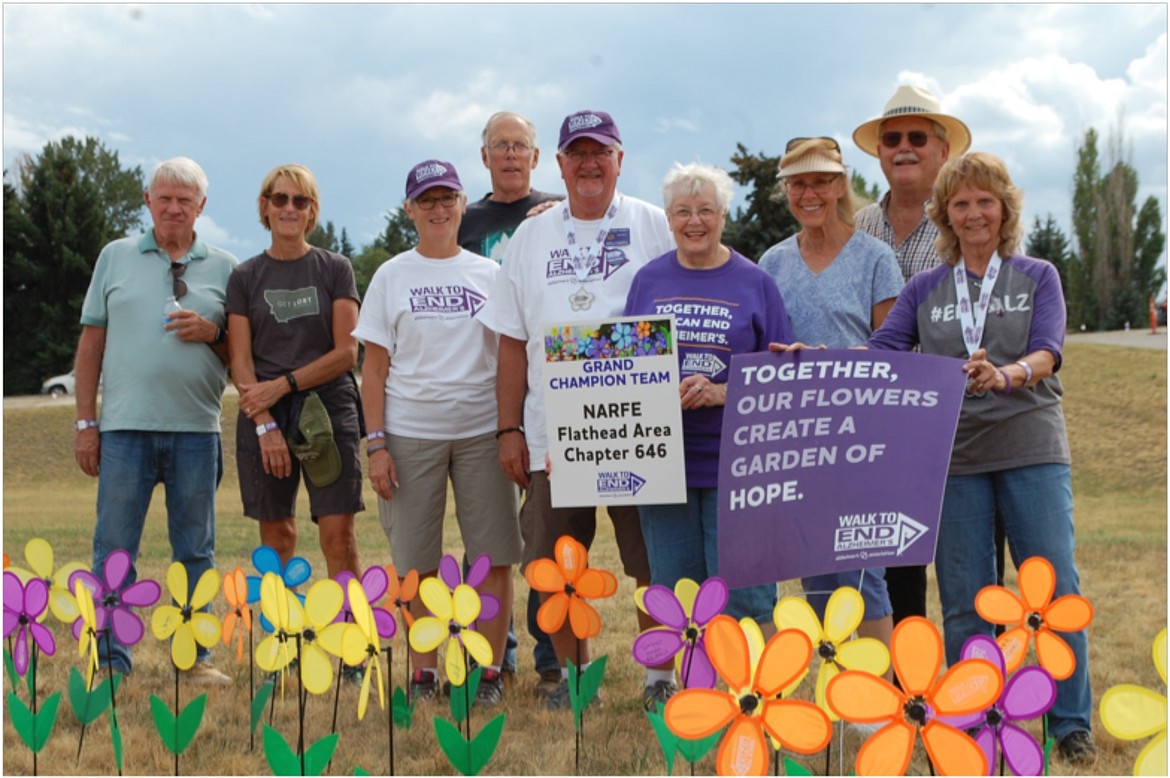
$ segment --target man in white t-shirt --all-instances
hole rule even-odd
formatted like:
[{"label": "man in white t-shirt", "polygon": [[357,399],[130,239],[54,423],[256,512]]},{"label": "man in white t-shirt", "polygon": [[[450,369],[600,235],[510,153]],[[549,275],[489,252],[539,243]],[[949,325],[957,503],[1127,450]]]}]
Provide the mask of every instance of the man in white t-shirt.
[{"label": "man in white t-shirt", "polygon": [[[542,384],[546,324],[620,317],[632,279],[642,266],[675,247],[663,209],[616,192],[623,159],[620,133],[611,116],[605,112],[586,110],[566,116],[560,131],[557,160],[567,191],[568,200],[520,224],[507,247],[495,288],[478,320],[501,335],[497,382],[499,459],[506,475],[527,492],[520,516],[524,547],[523,564],[553,556],[555,540],[566,533],[590,547],[596,529],[596,507],[552,509],[547,471],[547,435]],[[608,507],[625,571],[641,585],[649,585],[650,572],[636,507]],[[562,683],[547,696],[549,709],[569,709],[566,660],[585,666],[590,660],[588,640],[579,644],[567,624],[551,637],[562,669]],[[669,680],[670,671],[650,670],[646,687],[657,684],[659,671]],[[657,625],[638,610],[640,630]]]}]

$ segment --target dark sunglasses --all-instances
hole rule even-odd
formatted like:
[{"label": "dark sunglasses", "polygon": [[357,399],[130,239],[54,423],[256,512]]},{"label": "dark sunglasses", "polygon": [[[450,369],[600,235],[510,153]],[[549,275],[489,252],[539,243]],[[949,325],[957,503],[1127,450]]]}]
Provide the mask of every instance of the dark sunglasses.
[{"label": "dark sunglasses", "polygon": [[[921,148],[925,146],[929,140],[930,134],[925,131],[910,131],[905,134],[911,145],[915,148]],[[901,144],[903,133],[899,131],[888,131],[881,134],[881,142],[887,148],[892,149],[897,147]]]},{"label": "dark sunglasses", "polygon": [[185,282],[181,278],[184,274],[187,268],[187,264],[172,262],[170,265],[170,270],[172,277],[172,287],[173,297],[177,300],[181,298],[187,294],[188,288]]},{"label": "dark sunglasses", "polygon": [[304,195],[296,195],[290,196],[285,193],[275,193],[266,196],[271,205],[279,209],[283,208],[289,203],[290,198],[295,209],[301,211],[306,210],[313,201],[312,199]]},{"label": "dark sunglasses", "polygon": [[785,148],[785,153],[791,151],[794,147],[803,142],[811,140],[821,140],[830,142],[835,151],[840,152],[840,147],[836,140],[832,138],[824,136],[818,136],[816,137],[797,137],[788,141]]}]

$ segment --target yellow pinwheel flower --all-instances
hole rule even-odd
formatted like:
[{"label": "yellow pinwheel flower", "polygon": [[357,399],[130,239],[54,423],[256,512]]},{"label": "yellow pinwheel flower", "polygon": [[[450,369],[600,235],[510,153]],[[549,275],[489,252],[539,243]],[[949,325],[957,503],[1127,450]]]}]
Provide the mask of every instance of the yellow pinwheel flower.
[{"label": "yellow pinwheel flower", "polygon": [[889,651],[880,640],[873,638],[849,639],[861,622],[864,614],[864,601],[859,591],[852,587],[841,587],[831,595],[826,606],[824,626],[807,600],[797,597],[785,597],[774,607],[773,620],[778,630],[797,629],[807,636],[821,661],[816,681],[815,697],[817,705],[829,715],[831,722],[839,718],[827,704],[826,689],[830,680],[844,669],[860,670],[880,677],[886,673],[890,663]]},{"label": "yellow pinwheel flower", "polygon": [[261,611],[273,626],[273,632],[262,640],[255,650],[256,665],[266,672],[280,672],[283,690],[284,671],[296,655],[295,639],[304,630],[304,612],[294,593],[288,590],[280,576],[272,572],[266,572],[261,580],[260,593]]},{"label": "yellow pinwheel flower", "polygon": [[82,627],[78,642],[79,657],[84,657],[87,667],[86,688],[91,689],[94,672],[98,669],[98,645],[96,615],[91,593],[79,579],[75,582],[74,596]]},{"label": "yellow pinwheel flower", "polygon": [[220,578],[214,569],[206,570],[200,578],[189,599],[187,570],[181,562],[173,562],[166,574],[167,587],[176,605],[165,605],[157,607],[152,615],[152,632],[157,639],[162,640],[173,637],[171,648],[172,661],[181,670],[187,670],[194,666],[197,655],[197,644],[210,648],[220,641],[222,628],[219,619],[210,613],[199,611],[216,596],[220,587]]},{"label": "yellow pinwheel flower", "polygon": [[461,583],[451,592],[438,578],[427,578],[420,583],[419,592],[422,601],[433,615],[417,619],[410,629],[409,640],[411,647],[422,654],[436,650],[445,638],[449,638],[445,661],[446,676],[452,685],[459,686],[466,681],[467,665],[464,649],[482,666],[490,666],[493,660],[493,651],[486,638],[470,628],[480,614],[481,604],[479,594],[470,586]]},{"label": "yellow pinwheel flower", "polygon": [[[343,635],[347,623],[334,621],[343,606],[345,594],[340,585],[332,579],[322,579],[308,590],[304,607],[304,627],[301,632],[300,663],[301,682],[306,690],[315,695],[322,694],[330,688],[333,680],[332,662],[326,654],[342,657]],[[302,608],[294,596],[289,601],[290,610]]]},{"label": "yellow pinwheel flower", "polygon": [[76,570],[89,570],[87,566],[79,562],[69,562],[54,571],[54,553],[50,544],[42,538],[33,538],[25,545],[25,558],[31,570],[13,566],[9,569],[20,578],[21,582],[26,584],[32,578],[41,578],[49,587],[49,607],[38,620],[43,620],[50,610],[57,620],[69,625],[79,617],[77,602],[68,582],[70,577]]},{"label": "yellow pinwheel flower", "polygon": [[346,664],[354,666],[367,662],[367,670],[363,675],[358,704],[358,714],[359,720],[363,719],[367,709],[372,677],[375,673],[380,707],[385,710],[385,690],[380,655],[381,649],[375,617],[360,581],[356,578],[348,580],[346,589],[354,622],[346,624],[341,635],[342,645],[342,657]]},{"label": "yellow pinwheel flower", "polygon": [[[1148,776],[1167,775],[1167,697],[1156,692],[1133,684],[1122,684],[1110,688],[1101,699],[1099,712],[1102,723],[1112,736],[1126,740],[1137,740],[1152,736],[1152,740],[1142,749],[1135,761],[1133,771],[1134,776]],[[1163,628],[1155,638],[1153,648],[1154,663],[1164,686],[1167,682],[1167,629]]]}]

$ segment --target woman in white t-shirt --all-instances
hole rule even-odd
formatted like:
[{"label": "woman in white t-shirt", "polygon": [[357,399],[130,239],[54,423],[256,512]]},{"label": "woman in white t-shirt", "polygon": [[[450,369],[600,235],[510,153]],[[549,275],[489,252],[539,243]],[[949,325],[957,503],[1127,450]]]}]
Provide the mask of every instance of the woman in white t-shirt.
[{"label": "woman in white t-shirt", "polygon": [[[502,613],[476,627],[491,645],[492,661],[485,666],[477,694],[479,704],[499,705],[504,694],[499,672],[513,600],[511,567],[521,559],[516,490],[500,468],[497,456],[495,387],[498,337],[475,320],[493,286],[498,264],[461,248],[456,240],[467,198],[452,164],[430,159],[413,167],[407,178],[404,208],[419,233],[419,245],[386,261],[376,272],[367,291],[354,335],[366,345],[361,402],[370,428],[368,436],[369,478],[379,498],[379,517],[389,541],[395,566],[401,571],[416,569],[423,578],[436,575],[443,552],[442,541],[448,478],[452,485],[461,533],[469,560],[488,554],[491,569],[479,591],[497,597]],[[433,698],[439,690],[436,653],[421,654],[411,651],[415,669],[410,685],[412,697]],[[411,606],[419,617],[426,612],[417,598]]]}]

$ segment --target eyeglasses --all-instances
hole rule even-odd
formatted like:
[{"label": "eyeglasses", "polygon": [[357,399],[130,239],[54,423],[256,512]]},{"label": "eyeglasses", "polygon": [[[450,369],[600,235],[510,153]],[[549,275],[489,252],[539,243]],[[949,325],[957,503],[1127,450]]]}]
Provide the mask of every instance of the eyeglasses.
[{"label": "eyeglasses", "polygon": [[414,202],[416,206],[423,210],[430,210],[434,209],[436,205],[441,203],[444,208],[450,208],[454,207],[459,198],[457,194],[453,193],[447,193],[439,196],[416,198]]},{"label": "eyeglasses", "polygon": [[788,141],[785,148],[785,154],[801,143],[810,140],[817,140],[828,141],[831,145],[833,150],[840,152],[840,147],[835,139],[825,136],[819,136],[815,137],[797,137]]},{"label": "eyeglasses", "polygon": [[185,282],[181,279],[187,268],[187,264],[172,262],[170,265],[170,270],[172,277],[172,296],[177,300],[181,298],[187,294],[188,288]]},{"label": "eyeglasses", "polygon": [[275,193],[266,196],[272,206],[282,210],[289,203],[290,199],[295,209],[299,211],[303,211],[307,209],[313,201],[310,197],[300,194],[291,196],[286,193]]},{"label": "eyeglasses", "polygon": [[601,150],[587,151],[576,150],[564,152],[563,155],[574,164],[579,165],[587,159],[591,159],[600,164],[611,160],[614,156],[615,152],[613,148],[599,149]]},{"label": "eyeglasses", "polygon": [[489,148],[493,155],[500,157],[506,156],[509,152],[521,157],[528,157],[532,152],[532,146],[525,142],[521,141],[510,143],[503,141],[498,141],[491,144]]},{"label": "eyeglasses", "polygon": [[817,196],[823,196],[827,194],[833,184],[841,174],[837,174],[827,178],[815,178],[811,184],[789,178],[785,180],[785,187],[789,194],[796,198],[802,197],[806,190],[811,188]]},{"label": "eyeglasses", "polygon": [[889,149],[897,148],[901,143],[904,133],[913,148],[921,148],[925,146],[929,140],[930,134],[925,131],[910,131],[906,133],[898,131],[890,131],[882,133],[881,138],[882,145]]},{"label": "eyeglasses", "polygon": [[671,218],[681,222],[689,222],[692,216],[697,216],[703,222],[715,222],[723,213],[711,207],[703,207],[696,211],[686,208],[681,207],[676,209],[672,209],[669,214]]}]

